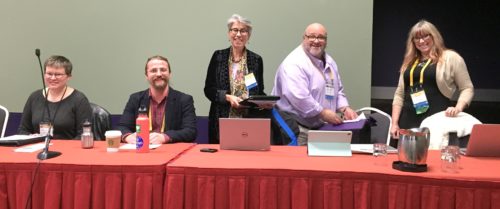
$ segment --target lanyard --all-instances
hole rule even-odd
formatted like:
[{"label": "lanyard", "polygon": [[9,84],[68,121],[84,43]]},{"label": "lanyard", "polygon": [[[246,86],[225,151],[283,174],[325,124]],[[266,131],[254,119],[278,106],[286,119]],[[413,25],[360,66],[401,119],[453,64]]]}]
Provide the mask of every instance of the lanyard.
[{"label": "lanyard", "polygon": [[[149,112],[149,130],[151,131],[153,130],[152,125],[152,121],[153,119],[151,111],[152,107],[151,103],[150,105]],[[162,133],[165,132],[165,111],[166,111],[165,109],[162,120],[162,125],[160,130]]]},{"label": "lanyard", "polygon": [[[52,118],[51,117],[50,111],[48,105],[48,96],[50,92],[50,90],[48,87],[46,91],[47,92],[45,96],[46,97],[45,102],[45,106],[48,114],[49,120],[49,121],[53,127],[55,119],[55,118],[57,114],[65,94],[67,89],[67,87],[66,85],[63,93],[57,105],[56,109]],[[42,122],[44,119],[45,111],[42,111]]]},{"label": "lanyard", "polygon": [[[332,82],[332,86],[333,84],[334,77],[332,71],[334,70],[330,67],[327,67],[330,69],[329,73],[330,81]],[[324,73],[317,67],[316,67],[317,69],[320,73],[321,74],[325,81],[326,82],[328,83],[328,81]]]},{"label": "lanyard", "polygon": [[[413,87],[413,73],[417,65],[418,61],[418,59],[416,59],[410,71],[410,87]],[[429,64],[431,60],[432,59],[428,59],[426,63],[423,67],[420,72],[420,77],[419,82],[421,86],[423,83],[423,74],[426,68]]]}]

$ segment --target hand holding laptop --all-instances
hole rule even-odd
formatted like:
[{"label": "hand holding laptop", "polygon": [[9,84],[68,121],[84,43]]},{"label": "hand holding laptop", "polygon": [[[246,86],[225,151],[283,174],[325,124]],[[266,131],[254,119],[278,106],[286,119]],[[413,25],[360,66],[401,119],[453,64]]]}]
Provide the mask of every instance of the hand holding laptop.
[{"label": "hand holding laptop", "polygon": [[263,109],[271,109],[276,103],[280,98],[279,96],[273,96],[257,95],[253,95],[255,96],[250,96],[250,97],[244,100],[239,102],[240,105],[253,108],[257,107]]}]

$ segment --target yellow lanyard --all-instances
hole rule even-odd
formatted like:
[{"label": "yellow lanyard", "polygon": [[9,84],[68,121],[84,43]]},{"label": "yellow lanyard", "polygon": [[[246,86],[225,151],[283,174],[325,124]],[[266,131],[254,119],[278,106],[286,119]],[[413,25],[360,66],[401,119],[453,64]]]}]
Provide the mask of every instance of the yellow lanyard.
[{"label": "yellow lanyard", "polygon": [[[149,130],[151,131],[153,130],[152,126],[152,122],[153,118],[152,117],[152,113],[151,108],[152,110],[152,106],[150,103],[149,114]],[[165,109],[162,120],[162,125],[160,130],[162,133],[165,132],[165,115],[166,111]]]},{"label": "yellow lanyard", "polygon": [[[410,71],[410,87],[413,87],[413,73],[417,65],[418,61],[418,59],[416,59]],[[421,86],[423,83],[423,74],[426,68],[429,64],[431,61],[431,59],[428,59],[426,63],[423,67],[420,72],[420,78],[419,82]]]}]

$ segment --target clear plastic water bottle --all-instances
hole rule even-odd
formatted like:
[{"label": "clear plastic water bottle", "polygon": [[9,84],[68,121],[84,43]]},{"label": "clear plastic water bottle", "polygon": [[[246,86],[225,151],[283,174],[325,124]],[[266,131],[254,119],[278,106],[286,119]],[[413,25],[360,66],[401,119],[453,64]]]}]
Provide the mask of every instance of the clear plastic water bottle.
[{"label": "clear plastic water bottle", "polygon": [[83,131],[81,137],[81,144],[82,148],[87,149],[93,148],[94,140],[94,138],[91,127],[92,125],[88,120],[84,120],[86,121],[82,124]]}]

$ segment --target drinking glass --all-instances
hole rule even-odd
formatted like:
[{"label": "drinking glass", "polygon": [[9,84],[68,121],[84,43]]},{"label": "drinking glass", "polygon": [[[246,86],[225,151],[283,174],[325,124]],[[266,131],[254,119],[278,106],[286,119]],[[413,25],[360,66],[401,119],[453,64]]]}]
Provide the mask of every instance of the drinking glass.
[{"label": "drinking glass", "polygon": [[385,157],[387,154],[387,145],[383,143],[374,143],[373,146],[373,155],[375,158],[375,165],[385,165]]},{"label": "drinking glass", "polygon": [[373,146],[373,156],[376,157],[383,157],[387,155],[387,145],[383,143],[374,143]]},{"label": "drinking glass", "polygon": [[458,146],[447,146],[442,150],[441,151],[441,168],[443,172],[452,173],[458,173],[459,169],[460,152]]}]

